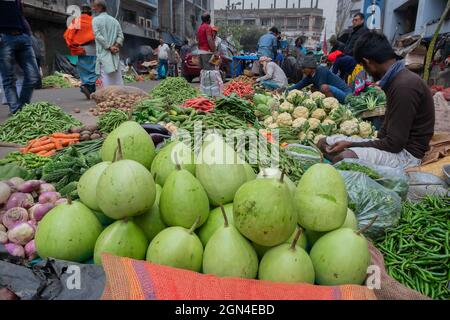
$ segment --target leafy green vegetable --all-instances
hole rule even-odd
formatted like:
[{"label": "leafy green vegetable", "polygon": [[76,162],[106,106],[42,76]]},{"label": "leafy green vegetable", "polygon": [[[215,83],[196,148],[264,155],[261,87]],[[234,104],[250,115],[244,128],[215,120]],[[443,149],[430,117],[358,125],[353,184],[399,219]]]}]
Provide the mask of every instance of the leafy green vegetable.
[{"label": "leafy green vegetable", "polygon": [[9,163],[0,166],[0,180],[7,180],[14,177],[19,177],[25,180],[29,180],[34,178],[34,175],[24,168],[15,164],[11,163]]},{"label": "leafy green vegetable", "polygon": [[255,127],[259,128],[259,124],[258,119],[255,114],[255,109],[254,105],[233,93],[229,96],[219,99],[216,103],[216,107],[215,112],[227,113],[254,125]]}]

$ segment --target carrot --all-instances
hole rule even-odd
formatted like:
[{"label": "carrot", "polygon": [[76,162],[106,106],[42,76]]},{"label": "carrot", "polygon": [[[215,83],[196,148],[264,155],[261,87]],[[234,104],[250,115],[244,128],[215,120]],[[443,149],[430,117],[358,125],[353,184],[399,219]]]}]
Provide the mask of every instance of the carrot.
[{"label": "carrot", "polygon": [[52,141],[55,145],[56,150],[59,150],[63,148],[63,146],[60,139],[57,139],[53,138]]},{"label": "carrot", "polygon": [[61,144],[65,147],[66,146],[70,146],[68,145],[74,144],[79,142],[79,139],[59,139]]},{"label": "carrot", "polygon": [[54,149],[55,148],[55,144],[54,143],[50,143],[42,146],[31,148],[29,151],[33,153],[37,153],[41,151],[49,151]]},{"label": "carrot", "polygon": [[50,138],[46,137],[46,140],[39,140],[30,145],[31,148],[38,147],[48,144],[52,142]]},{"label": "carrot", "polygon": [[80,134],[78,133],[69,134],[61,133],[55,133],[50,136],[54,138],[65,139],[78,139],[80,138]]},{"label": "carrot", "polygon": [[55,150],[51,150],[47,152],[41,155],[41,156],[45,157],[49,157],[55,154]]}]

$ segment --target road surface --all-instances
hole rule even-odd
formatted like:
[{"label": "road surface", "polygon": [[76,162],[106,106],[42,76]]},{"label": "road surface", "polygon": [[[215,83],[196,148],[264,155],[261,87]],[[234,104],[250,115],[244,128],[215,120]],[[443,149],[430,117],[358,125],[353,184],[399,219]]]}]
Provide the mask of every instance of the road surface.
[{"label": "road surface", "polygon": [[[43,101],[48,101],[62,107],[65,111],[81,121],[85,125],[95,124],[97,122],[97,118],[88,112],[89,108],[95,107],[95,102],[92,100],[87,100],[85,96],[80,92],[79,88],[70,88],[68,89],[47,89],[35,90],[33,97],[32,102]],[[145,82],[140,82],[128,84],[127,85],[139,88],[147,92],[154,88],[159,82],[157,81],[147,81]],[[7,106],[0,106],[0,123],[7,121],[9,110]],[[3,158],[7,153],[18,150],[14,148],[0,147],[0,158]],[[79,108],[81,113],[75,113],[73,109]]]}]

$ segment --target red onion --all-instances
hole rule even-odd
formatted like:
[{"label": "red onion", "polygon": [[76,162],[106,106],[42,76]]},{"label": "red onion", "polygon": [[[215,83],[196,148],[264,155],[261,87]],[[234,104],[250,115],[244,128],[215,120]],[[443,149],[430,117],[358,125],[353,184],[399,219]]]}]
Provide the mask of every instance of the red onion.
[{"label": "red onion", "polygon": [[61,195],[57,192],[43,192],[39,197],[39,203],[43,204],[48,203],[54,203],[61,198]]},{"label": "red onion", "polygon": [[14,225],[9,229],[7,233],[9,241],[16,244],[23,245],[27,244],[27,243],[33,239],[35,232],[35,231],[34,227],[30,224],[26,222],[19,222]]},{"label": "red onion", "polygon": [[30,218],[31,219],[37,222],[41,221],[44,216],[55,206],[53,203],[47,203],[43,204],[37,204],[28,210]]},{"label": "red onion", "polygon": [[7,203],[6,208],[8,210],[15,207],[22,207],[26,209],[27,209],[31,208],[34,204],[34,200],[31,194],[16,192],[11,195]]},{"label": "red onion", "polygon": [[30,260],[32,260],[37,256],[35,247],[35,243],[34,239],[33,239],[26,244],[24,248],[25,250],[26,257]]},{"label": "red onion", "polygon": [[13,243],[8,243],[4,245],[6,249],[10,255],[18,257],[25,257],[25,253],[24,248],[20,245]]},{"label": "red onion", "polygon": [[42,183],[44,184],[41,184],[39,189],[39,193],[50,192],[54,192],[56,191],[55,187],[51,184],[47,183]]},{"label": "red onion", "polygon": [[41,181],[39,180],[30,180],[21,185],[18,189],[19,192],[28,193],[39,190],[41,183]]},{"label": "red onion", "polygon": [[23,208],[17,207],[16,207],[9,210],[3,215],[2,220],[3,225],[8,229],[10,229],[15,223],[22,222],[26,222],[29,218],[29,216],[27,210]]}]

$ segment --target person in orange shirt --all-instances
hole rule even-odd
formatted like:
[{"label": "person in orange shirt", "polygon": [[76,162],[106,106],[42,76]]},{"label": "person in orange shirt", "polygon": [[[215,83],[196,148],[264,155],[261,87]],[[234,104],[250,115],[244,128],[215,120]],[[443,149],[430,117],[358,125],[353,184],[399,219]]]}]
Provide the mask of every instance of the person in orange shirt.
[{"label": "person in orange shirt", "polygon": [[82,12],[79,18],[74,19],[72,23],[65,32],[64,37],[72,55],[78,56],[77,68],[80,76],[81,82],[80,90],[89,100],[91,94],[96,91],[96,87],[97,75],[95,70],[96,62],[96,54],[95,39],[92,24],[92,15],[90,6],[86,3],[82,5]]}]

